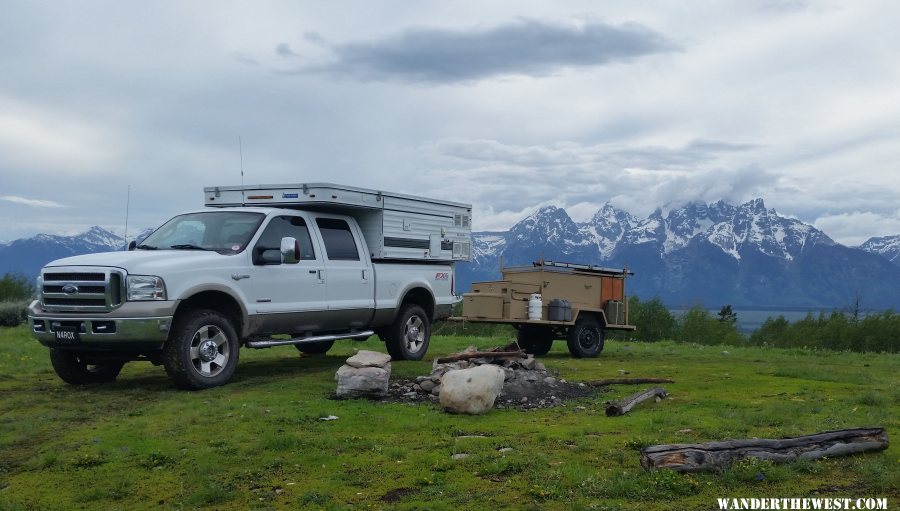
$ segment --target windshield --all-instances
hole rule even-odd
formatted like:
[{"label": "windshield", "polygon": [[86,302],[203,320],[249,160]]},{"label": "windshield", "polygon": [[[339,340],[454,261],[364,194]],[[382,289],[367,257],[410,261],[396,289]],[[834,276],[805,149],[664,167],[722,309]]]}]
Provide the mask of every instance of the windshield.
[{"label": "windshield", "polygon": [[174,217],[156,230],[135,248],[149,250],[162,249],[185,250],[208,250],[223,253],[236,253],[242,251],[247,245],[264,218],[262,213],[218,211],[186,214]]}]

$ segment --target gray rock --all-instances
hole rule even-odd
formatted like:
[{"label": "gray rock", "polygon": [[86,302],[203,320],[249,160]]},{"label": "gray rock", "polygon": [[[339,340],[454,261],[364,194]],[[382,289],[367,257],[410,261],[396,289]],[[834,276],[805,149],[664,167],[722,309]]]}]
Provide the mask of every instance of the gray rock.
[{"label": "gray rock", "polygon": [[471,369],[450,371],[443,375],[440,396],[440,403],[445,410],[453,413],[470,414],[474,415],[487,413],[492,408],[497,397],[502,390],[504,379],[504,372],[500,367],[493,365],[483,365]]},{"label": "gray rock", "polygon": [[439,395],[441,391],[441,385],[437,385],[431,390],[431,394],[434,396],[439,396]]},{"label": "gray rock", "polygon": [[360,368],[344,365],[336,372],[337,388],[336,394],[338,398],[348,399],[364,397],[387,397],[390,374],[390,365],[386,368],[376,367],[364,367]]},{"label": "gray rock", "polygon": [[419,384],[422,390],[428,393],[430,393],[437,385],[436,383],[429,379],[425,379],[427,380],[424,380]]},{"label": "gray rock", "polygon": [[530,370],[535,369],[537,362],[532,355],[528,355],[528,357],[520,361],[521,366],[526,370]]},{"label": "gray rock", "polygon": [[546,368],[544,364],[540,362],[536,362],[533,368],[533,369],[537,371],[546,372]]},{"label": "gray rock", "polygon": [[384,367],[391,362],[391,358],[388,354],[365,350],[360,350],[359,352],[346,360],[346,364],[355,368],[374,367]]}]

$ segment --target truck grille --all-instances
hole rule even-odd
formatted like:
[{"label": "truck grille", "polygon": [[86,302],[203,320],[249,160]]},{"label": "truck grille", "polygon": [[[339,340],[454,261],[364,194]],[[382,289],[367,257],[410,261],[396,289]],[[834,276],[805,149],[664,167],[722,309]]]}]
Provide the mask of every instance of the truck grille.
[{"label": "truck grille", "polygon": [[76,271],[70,271],[54,268],[53,272],[46,272],[42,274],[43,282],[41,293],[41,299],[44,309],[57,312],[110,312],[122,304],[124,280],[122,272],[113,269],[101,268],[94,270],[87,270],[80,268]]}]

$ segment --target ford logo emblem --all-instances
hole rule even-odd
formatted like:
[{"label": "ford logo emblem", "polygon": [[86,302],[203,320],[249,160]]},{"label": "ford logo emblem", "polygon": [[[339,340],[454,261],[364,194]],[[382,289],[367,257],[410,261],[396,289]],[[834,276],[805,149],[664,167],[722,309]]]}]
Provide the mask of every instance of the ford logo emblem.
[{"label": "ford logo emblem", "polygon": [[76,294],[80,291],[79,290],[77,286],[73,284],[67,284],[62,287],[62,291],[66,294]]}]

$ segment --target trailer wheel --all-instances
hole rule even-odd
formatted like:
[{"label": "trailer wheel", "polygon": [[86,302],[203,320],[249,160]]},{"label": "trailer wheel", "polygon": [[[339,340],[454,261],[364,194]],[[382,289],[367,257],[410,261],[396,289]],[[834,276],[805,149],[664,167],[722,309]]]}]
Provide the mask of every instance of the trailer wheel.
[{"label": "trailer wheel", "polygon": [[333,346],[335,341],[320,341],[318,342],[301,343],[295,345],[296,349],[301,352],[307,354],[326,354]]},{"label": "trailer wheel", "polygon": [[551,328],[532,325],[521,325],[518,330],[517,341],[520,347],[527,353],[537,356],[541,356],[545,355],[550,351],[554,338]]},{"label": "trailer wheel", "polygon": [[115,361],[105,361],[98,363],[88,363],[80,352],[50,348],[50,355],[51,364],[58,376],[64,381],[72,385],[82,385],[96,383],[106,383],[115,381],[125,362]]},{"label": "trailer wheel", "polygon": [[386,348],[393,360],[421,360],[427,351],[430,340],[431,328],[429,317],[420,306],[413,304],[404,305],[395,321],[386,329]]},{"label": "trailer wheel", "polygon": [[567,337],[567,344],[571,355],[575,358],[590,358],[595,357],[602,351],[604,344],[604,329],[592,318],[577,321],[575,325],[569,329]]},{"label": "trailer wheel", "polygon": [[195,310],[186,312],[177,322],[163,351],[163,361],[167,374],[180,389],[197,390],[223,385],[228,382],[236,369],[239,357],[239,343],[237,333],[229,320],[216,310]]}]

